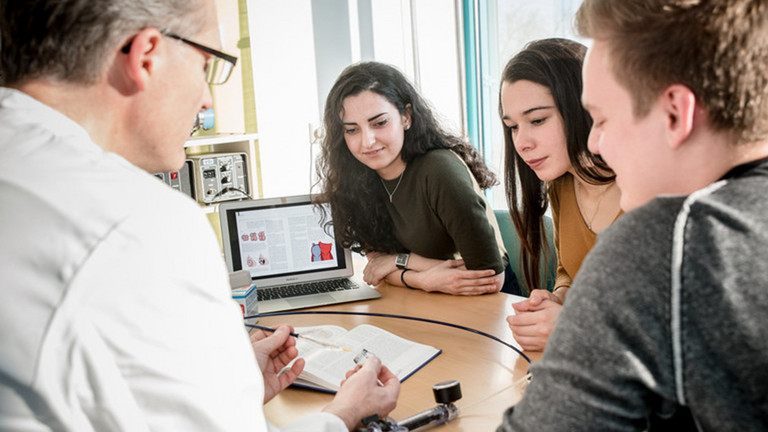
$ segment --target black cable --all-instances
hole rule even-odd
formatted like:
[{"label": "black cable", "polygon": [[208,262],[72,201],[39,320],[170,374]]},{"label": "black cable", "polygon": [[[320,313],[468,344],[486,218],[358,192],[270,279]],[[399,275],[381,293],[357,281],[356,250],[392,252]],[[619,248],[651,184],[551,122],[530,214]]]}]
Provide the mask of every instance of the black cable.
[{"label": "black cable", "polygon": [[245,196],[250,198],[250,195],[242,189],[233,187],[224,187],[218,192],[213,196],[208,199],[212,200],[217,198],[229,192],[238,192]]},{"label": "black cable", "polygon": [[247,316],[243,319],[248,319],[273,316],[298,315],[323,314],[334,315],[351,315],[372,316],[412,320],[425,322],[440,325],[451,327],[477,334],[493,340],[502,344],[514,350],[530,364],[531,360],[520,350],[516,347],[491,334],[468,327],[446,322],[411,316],[391,314],[368,312],[329,311],[290,311],[286,312],[276,312]]}]

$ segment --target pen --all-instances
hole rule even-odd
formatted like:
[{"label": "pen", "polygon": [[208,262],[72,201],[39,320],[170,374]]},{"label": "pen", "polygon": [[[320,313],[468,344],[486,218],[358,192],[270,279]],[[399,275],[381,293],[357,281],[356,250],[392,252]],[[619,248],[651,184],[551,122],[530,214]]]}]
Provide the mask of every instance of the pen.
[{"label": "pen", "polygon": [[[319,340],[309,336],[303,335],[293,332],[288,334],[298,339],[299,338],[321,345],[329,348],[336,349],[344,351],[351,351],[351,350],[329,342]],[[258,329],[269,332],[274,332],[277,330],[270,327],[258,325],[250,324],[246,324],[247,327]]]}]

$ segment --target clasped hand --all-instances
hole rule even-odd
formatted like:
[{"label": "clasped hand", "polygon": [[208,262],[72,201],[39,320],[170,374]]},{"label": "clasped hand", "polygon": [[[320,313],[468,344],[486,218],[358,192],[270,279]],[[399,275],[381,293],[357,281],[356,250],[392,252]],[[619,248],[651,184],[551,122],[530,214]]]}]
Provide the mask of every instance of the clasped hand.
[{"label": "clasped hand", "polygon": [[496,275],[494,269],[482,270],[468,270],[463,260],[446,260],[422,272],[419,276],[422,288],[426,291],[436,291],[456,295],[477,295],[498,292],[504,281],[504,272]]},{"label": "clasped hand", "polygon": [[512,304],[516,314],[507,317],[507,321],[515,339],[524,350],[535,351],[542,351],[546,346],[548,339],[556,324],[562,306],[558,297],[546,290],[533,290],[528,299]]}]

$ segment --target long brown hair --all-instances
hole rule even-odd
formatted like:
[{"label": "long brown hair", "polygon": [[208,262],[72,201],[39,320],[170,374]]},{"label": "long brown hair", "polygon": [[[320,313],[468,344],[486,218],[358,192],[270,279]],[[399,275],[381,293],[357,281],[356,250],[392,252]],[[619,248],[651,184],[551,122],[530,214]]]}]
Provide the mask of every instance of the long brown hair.
[{"label": "long brown hair", "polygon": [[[577,42],[565,39],[554,38],[534,41],[527,45],[507,63],[502,75],[502,83],[513,83],[520,80],[526,80],[545,86],[550,90],[557,108],[563,119],[568,155],[577,175],[590,184],[605,184],[614,180],[615,175],[600,157],[589,152],[587,144],[592,122],[591,117],[581,104],[582,78],[581,70],[586,48]],[[543,218],[549,204],[547,183],[539,179],[536,174],[516,152],[510,129],[503,122],[505,146],[505,191],[511,218],[521,241],[520,259],[528,291],[542,287],[540,275],[541,256],[548,246]],[[503,118],[503,112],[500,92],[499,101],[499,116]]]}]

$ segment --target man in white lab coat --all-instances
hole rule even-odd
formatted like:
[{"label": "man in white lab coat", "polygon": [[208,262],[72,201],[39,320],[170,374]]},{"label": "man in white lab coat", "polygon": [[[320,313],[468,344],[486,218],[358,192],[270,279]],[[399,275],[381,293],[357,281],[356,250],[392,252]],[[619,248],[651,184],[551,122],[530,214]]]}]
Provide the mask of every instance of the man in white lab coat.
[{"label": "man in white lab coat", "polygon": [[[298,353],[286,326],[271,335],[256,334],[250,342],[237,306],[231,301],[226,271],[210,226],[195,202],[160,183],[149,173],[179,169],[185,158],[184,143],[197,113],[213,105],[209,85],[225,83],[237,59],[221,52],[214,0],[35,0],[0,4],[0,245],[0,430],[145,431],[260,431],[276,429],[265,420],[262,405],[294,380],[304,365],[300,359],[287,374],[277,374]],[[351,376],[324,411],[299,419],[280,430],[348,430],[369,414],[385,415],[394,408],[399,390],[399,380],[374,358]]]}]

